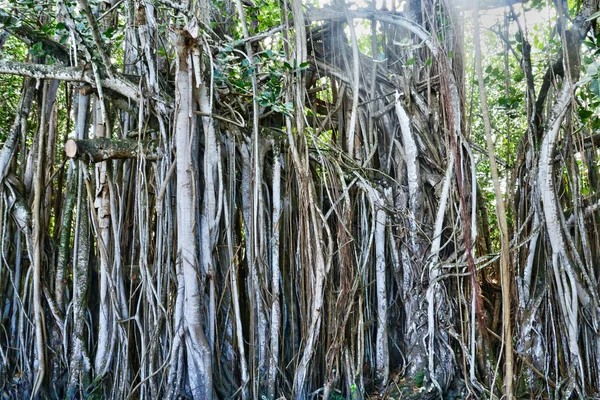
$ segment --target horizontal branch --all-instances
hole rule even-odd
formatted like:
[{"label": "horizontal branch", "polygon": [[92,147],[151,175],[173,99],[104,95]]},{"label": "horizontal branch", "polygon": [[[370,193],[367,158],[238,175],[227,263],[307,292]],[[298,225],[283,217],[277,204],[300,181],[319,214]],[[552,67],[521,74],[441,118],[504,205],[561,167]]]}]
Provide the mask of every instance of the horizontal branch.
[{"label": "horizontal branch", "polygon": [[[76,67],[64,67],[57,65],[50,65],[26,63],[0,60],[0,74],[7,74],[31,77],[37,79],[52,79],[71,82],[85,82],[95,87],[96,83],[91,69]],[[136,86],[130,82],[114,73],[114,78],[108,78],[102,79],[101,83],[102,87],[108,89],[132,100],[137,101],[139,97],[139,92]]]},{"label": "horizontal branch", "polygon": [[347,11],[342,9],[339,9],[329,6],[309,10],[307,14],[308,19],[313,22],[322,21],[347,21],[347,18],[351,18],[377,20],[381,22],[388,23],[406,29],[416,35],[430,50],[435,58],[438,53],[438,49],[434,44],[433,40],[429,32],[425,31],[421,26],[405,17],[403,13],[392,13],[387,11],[362,8]]},{"label": "horizontal branch", "polygon": [[76,159],[81,159],[95,163],[113,159],[121,159],[136,158],[142,154],[146,160],[155,160],[160,157],[160,153],[156,147],[156,142],[151,140],[140,141],[134,140],[122,140],[103,138],[95,138],[93,139],[81,139],[79,140],[71,139],[67,141],[64,148],[67,156]]}]

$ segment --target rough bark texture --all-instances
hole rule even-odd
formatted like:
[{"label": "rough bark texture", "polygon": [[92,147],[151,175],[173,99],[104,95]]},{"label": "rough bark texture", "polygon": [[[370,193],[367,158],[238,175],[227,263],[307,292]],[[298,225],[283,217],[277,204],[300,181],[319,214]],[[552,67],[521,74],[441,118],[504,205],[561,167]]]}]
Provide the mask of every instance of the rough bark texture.
[{"label": "rough bark texture", "polygon": [[120,140],[116,139],[111,139],[101,136],[96,136],[95,138],[82,140],[70,139],[65,143],[64,149],[67,157],[96,163],[109,160],[133,158],[142,157],[147,160],[155,160],[160,157],[156,150],[156,142],[152,141],[147,141],[139,142],[135,140],[129,139]]}]

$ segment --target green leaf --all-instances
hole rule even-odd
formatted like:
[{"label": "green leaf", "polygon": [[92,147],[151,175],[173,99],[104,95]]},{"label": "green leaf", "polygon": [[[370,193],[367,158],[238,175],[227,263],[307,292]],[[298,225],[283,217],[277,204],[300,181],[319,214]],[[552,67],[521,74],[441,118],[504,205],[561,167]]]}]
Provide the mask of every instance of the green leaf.
[{"label": "green leaf", "polygon": [[600,83],[598,79],[595,79],[591,81],[590,85],[590,89],[594,94],[597,98],[600,98]]},{"label": "green leaf", "polygon": [[520,82],[524,79],[524,75],[520,72],[516,74],[513,79],[514,79],[514,81],[518,83],[519,82]]},{"label": "green leaf", "polygon": [[585,40],[581,43],[584,45],[589,48],[595,49],[596,47],[596,46],[592,41],[588,40]]},{"label": "green leaf", "polygon": [[45,54],[42,43],[40,42],[36,42],[38,43],[33,44],[29,50],[29,54],[33,55],[34,56],[42,56]]},{"label": "green leaf", "polygon": [[407,60],[406,64],[407,66],[411,66],[414,65],[415,61],[415,60],[416,59],[412,58],[408,60]]},{"label": "green leaf", "polygon": [[588,119],[593,115],[593,111],[582,108],[579,108],[578,113],[582,121],[586,121]]},{"label": "green leaf", "polygon": [[103,34],[106,38],[110,38],[109,39],[113,37],[115,30],[115,29],[111,27],[107,29]]}]

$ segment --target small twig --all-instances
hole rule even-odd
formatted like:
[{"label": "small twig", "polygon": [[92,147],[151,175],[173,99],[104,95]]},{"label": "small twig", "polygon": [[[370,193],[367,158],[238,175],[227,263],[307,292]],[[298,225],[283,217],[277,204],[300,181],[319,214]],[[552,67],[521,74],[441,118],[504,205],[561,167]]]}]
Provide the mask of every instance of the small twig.
[{"label": "small twig", "polygon": [[46,183],[44,190],[46,190],[48,187],[50,183],[51,183],[58,173],[62,171],[65,165],[69,160],[70,159],[66,158],[51,176],[47,182]]},{"label": "small twig", "polygon": [[174,173],[176,169],[176,162],[173,162],[170,167],[160,188],[158,194],[156,198],[156,211],[158,215],[162,215],[162,210],[161,210],[163,199],[165,195],[167,186]]},{"label": "small twig", "polygon": [[124,0],[120,0],[108,10],[104,13],[96,20],[97,22],[101,20],[114,10],[124,2]]},{"label": "small twig", "polygon": [[[485,156],[489,159],[487,151],[482,148],[478,145],[472,141],[470,141],[469,144],[472,147],[477,151]],[[504,167],[508,169],[512,168],[511,167],[507,162],[501,159],[497,156],[495,156],[496,162],[500,164]]]},{"label": "small twig", "polygon": [[254,42],[270,37],[274,34],[280,32],[284,29],[284,25],[283,24],[269,30],[250,37],[242,39],[238,41],[235,42],[238,43],[243,43],[250,42],[250,43]]},{"label": "small twig", "polygon": [[224,121],[235,125],[241,128],[245,128],[245,124],[243,121],[242,123],[235,121],[229,119],[215,114],[210,113],[204,113],[200,111],[193,111],[193,114],[205,117],[208,117]]}]

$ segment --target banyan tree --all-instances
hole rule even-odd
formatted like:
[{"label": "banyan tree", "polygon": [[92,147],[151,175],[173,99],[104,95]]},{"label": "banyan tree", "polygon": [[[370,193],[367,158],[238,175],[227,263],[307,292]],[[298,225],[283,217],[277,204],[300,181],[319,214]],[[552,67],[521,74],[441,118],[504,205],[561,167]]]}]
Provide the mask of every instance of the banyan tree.
[{"label": "banyan tree", "polygon": [[[598,3],[594,0],[509,2],[433,0],[346,3],[261,0],[5,0],[0,2],[0,385],[2,398],[192,398],[196,399],[487,398],[591,398],[600,396],[599,220],[598,130],[600,126]],[[496,24],[479,21],[490,10],[503,18]],[[526,19],[533,14],[546,16],[537,26]]]}]

